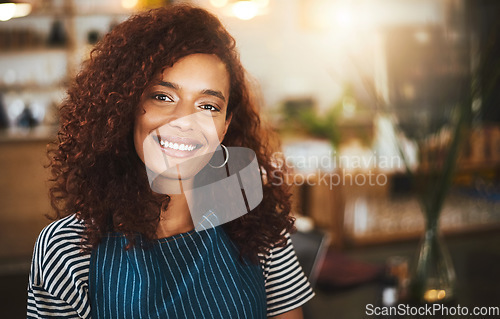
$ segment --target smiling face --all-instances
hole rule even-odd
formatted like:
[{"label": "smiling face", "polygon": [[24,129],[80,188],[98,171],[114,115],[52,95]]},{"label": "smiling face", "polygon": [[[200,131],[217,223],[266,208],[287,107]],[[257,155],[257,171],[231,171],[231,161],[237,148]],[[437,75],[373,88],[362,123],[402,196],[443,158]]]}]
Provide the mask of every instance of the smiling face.
[{"label": "smiling face", "polygon": [[171,67],[167,68],[150,87],[145,90],[138,108],[134,126],[134,142],[137,153],[148,169],[169,179],[191,179],[207,164],[216,148],[223,139],[231,119],[226,120],[227,108],[230,86],[229,74],[223,62],[216,55],[202,54],[192,54],[179,60]]}]

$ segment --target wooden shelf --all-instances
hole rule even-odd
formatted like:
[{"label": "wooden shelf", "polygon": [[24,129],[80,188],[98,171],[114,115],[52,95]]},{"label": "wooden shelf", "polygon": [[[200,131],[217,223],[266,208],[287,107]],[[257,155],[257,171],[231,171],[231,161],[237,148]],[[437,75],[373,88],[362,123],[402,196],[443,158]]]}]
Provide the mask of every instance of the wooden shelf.
[{"label": "wooden shelf", "polygon": [[22,58],[27,55],[34,55],[57,54],[62,54],[66,55],[68,50],[67,46],[58,47],[54,47],[46,46],[40,45],[42,46],[31,47],[9,48],[5,49],[4,47],[0,52],[0,56],[3,58]]},{"label": "wooden shelf", "polygon": [[0,143],[4,143],[38,141],[50,141],[56,138],[58,127],[56,126],[45,126],[37,126],[31,129],[27,128],[16,128],[6,129],[0,130]]},{"label": "wooden shelf", "polygon": [[[387,243],[421,239],[424,233],[423,227],[421,231],[398,232],[394,233],[385,233],[369,234],[357,236],[353,236],[350,234],[346,234],[345,242],[347,246],[365,246],[383,244]],[[444,237],[465,235],[475,233],[479,233],[491,231],[498,231],[500,228],[500,222],[494,223],[476,225],[464,226],[456,228],[445,229],[441,230]]]},{"label": "wooden shelf", "polygon": [[0,85],[0,92],[38,92],[43,91],[43,92],[59,90],[65,90],[67,85],[67,81],[58,82],[40,85],[41,84],[30,84],[8,85]]}]

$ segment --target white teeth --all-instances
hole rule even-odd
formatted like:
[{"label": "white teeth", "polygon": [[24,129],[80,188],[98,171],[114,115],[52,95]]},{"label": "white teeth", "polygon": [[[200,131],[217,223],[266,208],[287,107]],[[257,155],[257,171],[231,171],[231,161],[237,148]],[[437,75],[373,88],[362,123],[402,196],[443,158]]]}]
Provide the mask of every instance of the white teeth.
[{"label": "white teeth", "polygon": [[195,145],[181,144],[163,141],[164,140],[160,140],[160,145],[164,147],[171,148],[175,150],[187,151],[191,151],[195,149],[196,147]]}]

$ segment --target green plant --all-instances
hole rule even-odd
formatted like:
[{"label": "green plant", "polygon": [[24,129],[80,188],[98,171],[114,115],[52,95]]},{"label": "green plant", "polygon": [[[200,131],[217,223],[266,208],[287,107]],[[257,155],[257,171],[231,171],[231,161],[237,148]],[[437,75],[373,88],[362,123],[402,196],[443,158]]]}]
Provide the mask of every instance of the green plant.
[{"label": "green plant", "polygon": [[325,115],[319,115],[315,110],[309,109],[299,112],[297,119],[299,124],[304,132],[312,137],[328,139],[334,148],[338,146],[340,139],[341,133],[338,125],[338,121],[340,116],[338,108],[333,107],[328,110]]}]

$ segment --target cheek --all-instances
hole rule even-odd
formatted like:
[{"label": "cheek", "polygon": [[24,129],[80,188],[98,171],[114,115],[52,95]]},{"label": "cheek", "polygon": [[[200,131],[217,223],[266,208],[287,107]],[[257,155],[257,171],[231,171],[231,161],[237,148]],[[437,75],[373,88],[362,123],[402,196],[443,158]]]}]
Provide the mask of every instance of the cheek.
[{"label": "cheek", "polygon": [[218,130],[218,134],[220,141],[221,143],[229,127],[230,121],[231,120],[226,120],[226,116],[223,117],[220,122],[217,126]]},{"label": "cheek", "polygon": [[141,111],[136,116],[134,126],[134,136],[141,136],[143,138],[152,132],[156,128],[161,124],[162,119],[160,115],[146,108],[145,112],[141,107]]},{"label": "cheek", "polygon": [[144,161],[143,146],[143,142],[145,138],[141,132],[141,126],[139,123],[135,123],[134,126],[134,135],[133,137],[134,141],[135,149],[139,157],[140,157],[142,161]]},{"label": "cheek", "polygon": [[225,130],[225,121],[223,117],[219,118],[212,120],[214,121],[210,121],[204,124],[201,128],[203,130],[204,134],[210,141],[214,143],[219,142],[223,139],[223,137]]},{"label": "cheek", "polygon": [[219,141],[219,142],[223,142],[222,141],[224,138],[225,133],[226,129],[225,123],[223,123],[223,125],[218,126],[217,133]]}]

